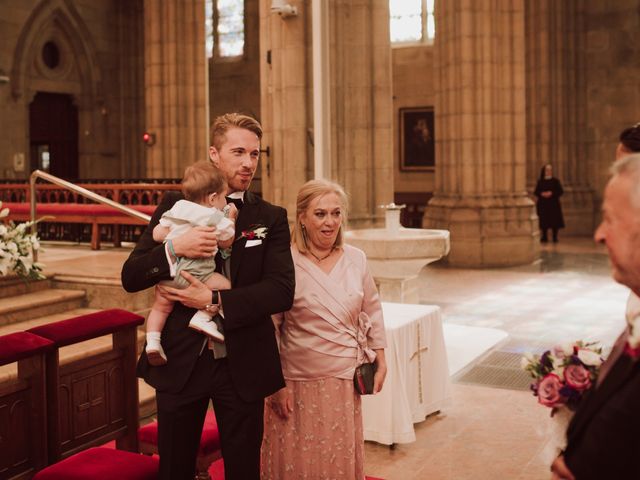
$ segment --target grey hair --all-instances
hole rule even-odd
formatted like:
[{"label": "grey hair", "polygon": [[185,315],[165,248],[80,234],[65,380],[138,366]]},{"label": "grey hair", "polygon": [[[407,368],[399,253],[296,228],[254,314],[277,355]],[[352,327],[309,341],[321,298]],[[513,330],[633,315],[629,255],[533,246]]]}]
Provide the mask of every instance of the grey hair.
[{"label": "grey hair", "polygon": [[613,175],[628,176],[634,182],[630,192],[631,202],[636,208],[640,208],[640,154],[638,153],[625,156],[616,161],[610,168],[610,173]]}]

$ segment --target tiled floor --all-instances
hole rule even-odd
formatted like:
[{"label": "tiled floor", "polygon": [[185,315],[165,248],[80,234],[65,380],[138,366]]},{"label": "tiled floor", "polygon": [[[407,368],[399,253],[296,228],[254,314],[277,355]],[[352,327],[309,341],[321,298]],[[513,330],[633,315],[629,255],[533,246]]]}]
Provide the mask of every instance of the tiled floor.
[{"label": "tiled floor", "polygon": [[[498,328],[509,332],[510,338],[497,349],[508,352],[540,351],[558,342],[580,339],[601,341],[609,347],[624,325],[623,313],[628,291],[610,278],[606,251],[585,239],[562,239],[560,244],[543,246],[541,260],[532,265],[503,269],[457,269],[434,263],[421,272],[421,303],[441,305],[444,321],[455,324]],[[528,480],[549,478],[549,465],[556,441],[551,439],[557,420],[550,419],[548,410],[538,405],[529,392],[474,385],[453,384],[453,404],[444,411],[416,425],[417,442],[392,448],[366,443],[366,474],[390,480],[452,480],[513,479]],[[118,279],[121,265],[129,251],[125,249],[106,249],[97,254],[84,247],[68,248],[48,247],[41,257],[48,270],[70,275],[105,276]]]}]

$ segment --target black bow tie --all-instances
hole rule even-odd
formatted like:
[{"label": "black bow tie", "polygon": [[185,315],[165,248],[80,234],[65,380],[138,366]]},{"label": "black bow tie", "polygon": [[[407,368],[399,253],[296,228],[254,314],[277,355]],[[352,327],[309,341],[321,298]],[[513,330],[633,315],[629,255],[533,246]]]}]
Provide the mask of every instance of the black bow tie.
[{"label": "black bow tie", "polygon": [[227,203],[230,204],[234,204],[239,211],[243,206],[243,201],[242,199],[236,198],[226,197]]}]

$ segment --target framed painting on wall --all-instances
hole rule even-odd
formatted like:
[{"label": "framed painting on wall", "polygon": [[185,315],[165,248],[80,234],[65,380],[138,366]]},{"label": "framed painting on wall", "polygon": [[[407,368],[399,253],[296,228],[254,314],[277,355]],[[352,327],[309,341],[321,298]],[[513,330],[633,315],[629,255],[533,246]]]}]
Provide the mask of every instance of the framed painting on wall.
[{"label": "framed painting on wall", "polygon": [[400,118],[400,170],[405,171],[426,171],[433,170],[435,166],[435,124],[434,111],[433,107],[414,107],[410,108],[400,108],[399,112]]}]

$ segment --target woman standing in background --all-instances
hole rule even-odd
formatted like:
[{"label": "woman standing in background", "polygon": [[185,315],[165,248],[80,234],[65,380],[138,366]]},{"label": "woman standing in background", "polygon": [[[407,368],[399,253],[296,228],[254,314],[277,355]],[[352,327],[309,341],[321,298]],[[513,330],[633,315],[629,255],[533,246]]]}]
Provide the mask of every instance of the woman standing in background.
[{"label": "woman standing in background", "polygon": [[565,226],[559,198],[563,193],[563,189],[559,180],[553,176],[553,170],[551,164],[546,164],[541,170],[540,176],[534,192],[537,198],[536,208],[539,219],[539,225],[541,233],[541,243],[548,243],[548,230],[551,229],[554,243],[558,243],[558,231]]}]

